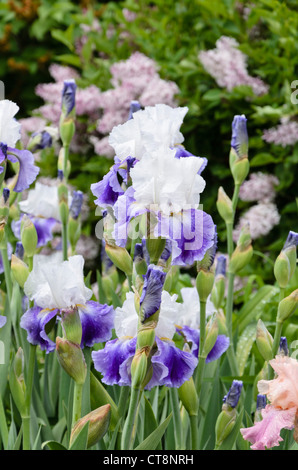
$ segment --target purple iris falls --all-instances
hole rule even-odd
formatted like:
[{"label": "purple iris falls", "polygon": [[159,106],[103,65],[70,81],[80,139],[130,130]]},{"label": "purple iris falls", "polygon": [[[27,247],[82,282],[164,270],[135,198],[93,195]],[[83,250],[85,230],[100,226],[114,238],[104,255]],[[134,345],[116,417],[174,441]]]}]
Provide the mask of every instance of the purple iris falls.
[{"label": "purple iris falls", "polygon": [[[8,160],[13,163],[19,163],[19,169],[17,181],[13,190],[16,192],[21,192],[29,187],[35,180],[40,170],[34,163],[34,157],[32,153],[28,150],[20,150],[15,148],[9,147],[1,143],[0,146],[0,165],[6,160]],[[4,170],[3,166],[0,166],[0,173],[2,173]]]},{"label": "purple iris falls", "polygon": [[118,170],[121,163],[118,163],[113,165],[108,173],[104,176],[102,180],[98,182],[91,185],[91,192],[98,198],[95,200],[95,204],[103,208],[109,207],[114,205],[118,199],[120,195],[125,194],[118,179]]},{"label": "purple iris falls", "polygon": [[[198,360],[189,352],[183,351],[176,347],[173,341],[167,340],[162,340],[156,336],[156,346],[153,348],[151,358],[152,372],[152,376],[145,388],[149,390],[153,387],[158,386],[179,387],[192,376],[197,365]],[[103,375],[102,381],[108,385],[130,386],[131,382],[131,373],[130,369],[132,360],[135,354],[137,338],[127,338],[115,339],[106,343],[104,349],[92,352],[95,369]]]},{"label": "purple iris falls", "polygon": [[[94,301],[87,301],[85,305],[77,305],[82,327],[82,336],[81,347],[91,347],[96,343],[109,340],[112,334],[112,330],[114,325],[114,310],[111,306],[100,304]],[[27,331],[27,340],[32,344],[37,345],[48,353],[55,349],[55,342],[49,338],[48,334],[53,322],[60,319],[59,309],[43,309],[35,305],[34,307],[27,310],[21,318],[20,326]]]},{"label": "purple iris falls", "polygon": [[198,209],[187,209],[177,216],[169,217],[159,213],[159,220],[155,230],[155,236],[170,239],[172,242],[172,265],[191,265],[196,261],[201,261],[204,257],[208,249],[214,247],[215,226],[210,215]]},{"label": "purple iris falls", "polygon": [[[199,329],[195,329],[187,326],[183,326],[182,328],[177,328],[177,332],[185,338],[186,342],[190,344],[191,348],[191,353],[195,356],[193,357],[198,357],[199,348],[200,340],[200,334]],[[214,361],[220,358],[224,352],[226,352],[229,346],[229,338],[224,335],[218,335],[214,345],[208,354],[206,358],[206,363]]]},{"label": "purple iris falls", "polygon": [[147,320],[151,316],[155,314],[159,310],[161,303],[161,297],[163,286],[165,281],[166,273],[159,267],[151,264],[148,268],[147,273],[143,276],[144,280],[143,288],[140,300],[140,304],[141,310],[143,317],[143,321]]}]

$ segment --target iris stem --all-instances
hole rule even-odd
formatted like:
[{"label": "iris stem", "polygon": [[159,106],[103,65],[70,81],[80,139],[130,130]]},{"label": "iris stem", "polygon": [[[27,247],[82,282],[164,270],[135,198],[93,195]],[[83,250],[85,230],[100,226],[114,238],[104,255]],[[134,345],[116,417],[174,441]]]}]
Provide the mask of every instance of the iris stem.
[{"label": "iris stem", "polygon": [[199,347],[198,364],[196,374],[196,388],[199,400],[200,396],[203,378],[205,366],[206,357],[203,353],[204,349],[206,332],[206,302],[200,300],[200,334]]},{"label": "iris stem", "polygon": [[10,269],[10,265],[7,252],[7,238],[5,233],[4,243],[3,247],[1,249],[1,253],[3,262],[4,274],[7,292],[9,303],[10,304],[12,296],[12,282]]},{"label": "iris stem", "polygon": [[[276,324],[274,336],[272,348],[272,357],[273,359],[276,355],[278,351],[283,326],[283,322],[279,321],[276,321]],[[269,379],[273,379],[274,373],[273,369],[274,368],[270,367],[269,374]]]},{"label": "iris stem", "polygon": [[66,184],[68,180],[68,174],[67,170],[69,155],[69,147],[68,145],[64,145],[64,151],[63,168],[63,175],[65,179]]},{"label": "iris stem", "polygon": [[33,386],[34,372],[35,364],[36,346],[29,343],[29,351],[28,366],[26,380],[25,410],[26,410],[25,416],[22,416],[23,428],[23,450],[30,450],[30,437],[31,407],[31,403]]},{"label": "iris stem", "polygon": [[74,388],[73,399],[73,404],[72,423],[72,428],[79,419],[81,418],[82,400],[83,384],[79,384],[75,382]]},{"label": "iris stem", "polygon": [[63,259],[65,262],[68,258],[68,224],[66,223],[62,223],[62,239],[63,255]]},{"label": "iris stem", "polygon": [[121,446],[121,450],[131,450],[133,446],[133,441],[132,437],[133,431],[139,399],[140,393],[140,389],[136,389],[132,387],[131,392],[129,405],[128,414],[124,426],[122,435]]},{"label": "iris stem", "polygon": [[184,449],[183,440],[183,436],[181,419],[179,401],[178,392],[176,388],[170,388],[169,390],[171,406],[173,413],[174,432],[175,438],[175,450],[182,450]]},{"label": "iris stem", "polygon": [[191,440],[192,450],[199,450],[198,447],[198,440],[199,436],[198,435],[198,416],[196,415],[189,415],[190,420],[191,434]]}]

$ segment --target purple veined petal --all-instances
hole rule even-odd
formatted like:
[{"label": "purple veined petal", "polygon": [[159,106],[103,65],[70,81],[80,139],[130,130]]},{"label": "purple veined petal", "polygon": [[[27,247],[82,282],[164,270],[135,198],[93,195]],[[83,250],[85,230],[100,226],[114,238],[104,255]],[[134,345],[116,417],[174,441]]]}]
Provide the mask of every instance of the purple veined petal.
[{"label": "purple veined petal", "polygon": [[77,86],[74,79],[70,79],[68,80],[64,80],[63,84],[62,97],[62,110],[65,112],[66,116],[72,111],[75,106],[75,100],[76,90]]},{"label": "purple veined petal", "polygon": [[[162,375],[159,380],[159,385],[165,385],[165,386],[178,388],[187,380],[192,376],[197,365],[198,361],[191,352],[183,351],[175,346],[174,342],[170,341],[162,340],[156,337],[157,351],[152,357],[151,360],[153,367],[160,366],[165,366],[167,369],[167,374]],[[146,388],[151,388],[150,380]]]},{"label": "purple veined petal", "polygon": [[190,348],[191,352],[196,358],[198,357],[199,347],[199,337],[200,339],[199,331],[198,329],[192,328],[188,326],[184,326],[177,328],[176,331],[184,336],[188,344],[189,342],[190,344]]},{"label": "purple veined petal", "polygon": [[5,316],[1,315],[0,316],[0,328],[1,328],[6,324],[7,318]]},{"label": "purple veined petal", "polygon": [[19,169],[18,178],[15,186],[13,190],[16,192],[20,192],[28,188],[35,180],[40,170],[34,163],[34,156],[30,151],[26,150],[21,150],[13,148],[8,147],[8,154],[7,158],[13,163],[19,162]]},{"label": "purple veined petal", "polygon": [[137,337],[133,338],[127,338],[111,340],[106,343],[104,348],[100,350],[92,352],[92,357],[95,369],[103,375],[102,382],[108,385],[112,385],[116,384],[120,386],[129,386],[131,382],[130,369],[130,365],[136,349]]},{"label": "purple veined petal", "polygon": [[166,274],[161,267],[153,265],[149,265],[147,272],[143,277],[144,281],[142,292],[140,299],[140,303],[141,311],[143,316],[143,320],[147,319],[158,311],[160,307],[161,303],[161,299],[162,291],[165,280]]},{"label": "purple veined petal", "polygon": [[232,124],[232,129],[231,146],[237,154],[239,158],[247,157],[248,151],[248,145],[247,122],[247,118],[243,115],[235,115]]},{"label": "purple veined petal", "polygon": [[[13,250],[12,246],[8,241],[7,246],[7,252],[8,258],[10,261],[11,257]],[[3,261],[1,253],[0,254],[0,273],[1,275],[4,271]]]},{"label": "purple veined petal", "polygon": [[50,310],[48,309],[43,309],[37,306],[35,306],[25,312],[21,318],[20,326],[27,331],[27,338],[28,342],[34,345],[39,345],[42,350],[46,350],[46,354],[55,350],[56,345],[47,335],[45,329],[46,325],[57,315],[58,311],[57,309]]},{"label": "purple veined petal", "polygon": [[111,338],[113,326],[114,326],[114,311],[113,307],[106,304],[102,305],[94,301],[87,301],[85,306],[78,305],[78,310],[82,326],[82,337],[81,346],[85,346],[92,347],[96,343],[107,341]]},{"label": "purple veined petal", "polygon": [[94,203],[99,206],[105,208],[109,206],[114,206],[117,200],[120,195],[124,194],[124,191],[121,186],[118,179],[118,174],[117,174],[120,163],[117,163],[112,167],[108,173],[104,176],[102,180],[98,182],[91,185],[91,191],[97,198]]},{"label": "purple veined petal", "polygon": [[[53,218],[44,218],[27,215],[33,223],[36,229],[38,240],[37,247],[41,247],[46,245],[50,241],[53,239],[53,233],[52,231],[56,224],[60,222]],[[22,213],[19,220],[15,221],[16,220],[12,221],[11,226],[13,232],[16,238],[21,239],[21,223],[23,215]]]},{"label": "purple veined petal", "polygon": [[179,214],[175,214],[171,217],[167,217],[159,212],[158,217],[158,223],[155,228],[155,236],[159,236],[172,240],[172,265],[191,265],[196,261],[201,261],[204,257],[208,249],[214,245],[215,226],[210,215],[198,209],[187,209]]},{"label": "purple veined petal", "polygon": [[[128,184],[129,177],[130,175],[130,169],[134,167],[135,163],[139,162],[138,161],[136,158],[132,157],[128,157],[121,161],[120,162],[118,172],[122,178],[125,183]],[[118,160],[118,157],[115,157],[115,160]]]}]

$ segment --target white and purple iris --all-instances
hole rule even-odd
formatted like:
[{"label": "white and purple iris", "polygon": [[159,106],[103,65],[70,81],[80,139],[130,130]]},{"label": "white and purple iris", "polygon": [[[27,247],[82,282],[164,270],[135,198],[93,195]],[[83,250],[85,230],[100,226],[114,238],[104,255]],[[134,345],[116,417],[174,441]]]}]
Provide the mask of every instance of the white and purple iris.
[{"label": "white and purple iris", "polygon": [[172,265],[191,265],[195,261],[202,260],[206,252],[214,243],[215,227],[211,217],[199,209],[200,195],[205,187],[205,181],[200,175],[207,162],[205,158],[197,157],[186,151],[181,145],[184,139],[180,130],[187,108],[172,108],[166,105],[161,104],[132,113],[132,118],[112,130],[109,141],[116,153],[115,163],[103,180],[91,186],[91,190],[97,198],[95,203],[102,208],[112,207],[116,221],[113,236],[118,246],[125,246],[130,233],[131,222],[138,218],[152,218],[156,221],[139,236],[151,236],[169,239],[172,245]]},{"label": "white and purple iris", "polygon": [[[182,327],[183,313],[187,309],[187,305],[177,302],[177,294],[171,295],[166,291],[162,290],[164,280],[162,268],[150,266],[144,278],[144,284],[140,302],[142,322],[149,319],[159,310],[158,322],[155,328],[155,343],[151,351],[150,357],[152,376],[145,388],[150,389],[155,386],[179,387],[192,376],[198,363],[199,331],[186,325]],[[135,296],[133,292],[128,292],[122,307],[116,308],[115,317],[115,330],[117,338],[107,342],[104,348],[92,353],[95,368],[103,375],[103,382],[109,385],[129,386],[131,382],[130,366],[136,351],[139,317],[135,305]],[[208,355],[207,362],[217,359],[224,353],[228,346],[228,338],[222,335],[218,337],[215,345]],[[184,340],[184,348],[180,349],[175,342],[175,338],[181,339],[181,335]],[[196,304],[197,311],[198,299],[192,299]]]},{"label": "white and purple iris", "polygon": [[[27,199],[20,201],[19,206],[21,213],[20,219],[12,222],[12,229],[16,238],[20,239],[21,222],[24,214],[26,214],[31,220],[36,228],[38,239],[37,247],[45,246],[53,237],[53,230],[61,221],[59,210],[58,190],[56,185],[52,186],[36,182],[34,189],[29,190]],[[69,194],[68,202],[70,206],[74,198]]]},{"label": "white and purple iris", "polygon": [[113,307],[90,300],[93,292],[85,286],[83,272],[84,258],[79,255],[70,257],[68,261],[63,261],[60,253],[53,256],[34,255],[33,269],[29,275],[24,286],[24,291],[30,301],[34,301],[34,307],[28,309],[21,318],[21,327],[28,331],[27,339],[31,344],[38,345],[48,353],[55,349],[55,343],[48,335],[48,331],[54,322],[61,317],[61,313],[67,314],[70,309],[77,309],[82,326],[82,335],[81,346],[91,347],[98,342],[107,341],[111,336],[114,318],[114,312]]},{"label": "white and purple iris", "polygon": [[35,180],[39,172],[39,168],[34,163],[34,158],[32,154],[29,150],[20,150],[14,147],[20,138],[20,125],[16,120],[14,116],[18,112],[19,108],[15,103],[9,100],[2,100],[0,103],[0,174],[5,173],[5,168],[7,161],[19,164],[18,177],[14,189],[15,192],[20,192],[28,188]]}]

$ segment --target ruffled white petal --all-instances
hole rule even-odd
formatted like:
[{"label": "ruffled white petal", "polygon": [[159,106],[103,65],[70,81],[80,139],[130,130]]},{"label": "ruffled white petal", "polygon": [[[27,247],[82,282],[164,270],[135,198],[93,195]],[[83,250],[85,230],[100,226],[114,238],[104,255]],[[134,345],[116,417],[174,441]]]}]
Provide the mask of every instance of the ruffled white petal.
[{"label": "ruffled white petal", "polygon": [[19,107],[13,102],[9,100],[2,100],[0,103],[0,143],[3,143],[10,147],[15,147],[16,142],[20,139],[20,132],[21,126],[14,118],[15,114],[19,111]]}]

